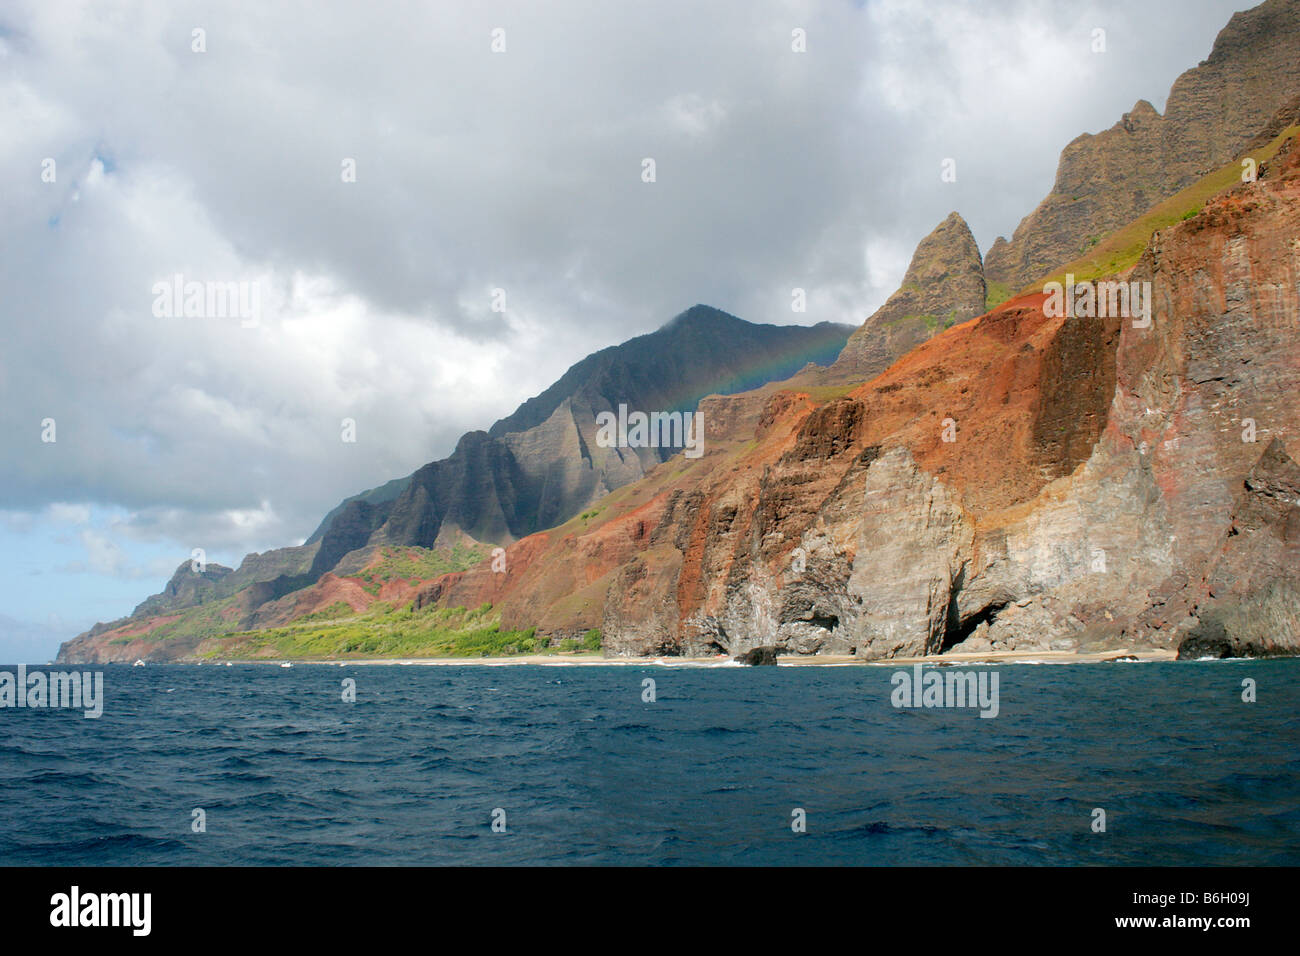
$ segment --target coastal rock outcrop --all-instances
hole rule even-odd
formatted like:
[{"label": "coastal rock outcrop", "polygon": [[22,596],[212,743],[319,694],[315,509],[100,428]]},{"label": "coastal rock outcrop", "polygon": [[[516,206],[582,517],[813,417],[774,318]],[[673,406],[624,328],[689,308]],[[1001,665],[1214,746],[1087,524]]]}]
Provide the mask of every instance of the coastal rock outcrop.
[{"label": "coastal rock outcrop", "polygon": [[750,650],[744,654],[739,656],[735,659],[746,666],[777,666],[778,650],[772,646],[762,646]]}]

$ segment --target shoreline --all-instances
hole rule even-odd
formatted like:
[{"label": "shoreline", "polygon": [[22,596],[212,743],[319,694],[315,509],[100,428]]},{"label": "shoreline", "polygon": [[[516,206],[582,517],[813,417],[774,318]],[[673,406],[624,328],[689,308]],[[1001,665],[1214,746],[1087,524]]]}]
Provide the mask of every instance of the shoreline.
[{"label": "shoreline", "polygon": [[[727,655],[711,657],[605,657],[596,654],[540,655],[539,654],[489,657],[312,659],[270,658],[201,661],[191,660],[147,662],[150,667],[160,664],[183,664],[197,666],[218,666],[252,664],[277,667],[285,665],[345,666],[651,666],[708,668],[748,666]],[[775,666],[796,667],[866,666],[892,667],[917,665],[945,666],[959,663],[973,665],[1023,664],[1085,664],[1112,661],[1126,663],[1154,663],[1177,660],[1177,652],[1172,649],[1146,648],[1137,649],[1122,648],[1103,651],[993,651],[871,659],[865,659],[850,655],[781,655]]]}]

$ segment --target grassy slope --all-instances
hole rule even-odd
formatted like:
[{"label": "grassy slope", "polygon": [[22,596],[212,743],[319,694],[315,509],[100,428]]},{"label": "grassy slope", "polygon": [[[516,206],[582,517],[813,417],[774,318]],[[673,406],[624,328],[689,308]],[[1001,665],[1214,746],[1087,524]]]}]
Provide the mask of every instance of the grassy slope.
[{"label": "grassy slope", "polygon": [[987,282],[986,287],[986,311],[990,311],[997,306],[1008,300],[1013,296],[1014,292],[1008,283],[1000,282]]},{"label": "grassy slope", "polygon": [[1039,282],[1025,288],[1022,293],[1041,291],[1044,284],[1050,281],[1063,282],[1066,274],[1073,274],[1077,282],[1092,281],[1124,272],[1137,262],[1155,232],[1196,215],[1212,196],[1240,182],[1243,170],[1241,162],[1248,155],[1259,163],[1268,162],[1286,139],[1300,132],[1300,127],[1291,126],[1266,145],[1250,152],[1213,172],[1153,207],[1128,225],[1105,237],[1078,259],[1063,266]]},{"label": "grassy slope", "polygon": [[992,282],[987,285],[986,308],[990,310],[1016,295],[1041,291],[1044,284],[1050,281],[1063,282],[1066,274],[1074,274],[1076,282],[1091,281],[1123,272],[1137,262],[1155,232],[1196,215],[1209,198],[1241,181],[1243,159],[1248,156],[1260,163],[1268,162],[1286,139],[1300,132],[1300,127],[1292,126],[1264,146],[1245,153],[1153,207],[1124,227],[1104,237],[1080,257],[1018,292],[1005,283]]},{"label": "grassy slope", "polygon": [[415,546],[381,547],[378,560],[354,575],[362,581],[367,592],[377,596],[383,584],[391,580],[407,580],[413,583],[432,580],[446,573],[465,570],[476,565],[490,557],[490,548],[486,546],[477,548],[458,542],[451,550],[421,548]]},{"label": "grassy slope", "polygon": [[[359,615],[342,603],[299,619],[286,627],[254,631],[238,630],[235,595],[180,612],[177,617],[150,630],[147,641],[204,641],[203,656],[239,657],[266,656],[279,647],[283,656],[329,656],[334,653],[362,656],[444,656],[450,654],[478,655],[514,645],[509,653],[524,652],[531,647],[531,632],[499,632],[499,614],[464,609],[438,614],[397,610],[378,601]],[[403,579],[415,584],[476,565],[490,555],[487,549],[458,544],[451,550],[385,546],[368,566],[353,575],[368,593],[376,596],[384,582]],[[373,643],[382,650],[355,650],[360,629],[372,629],[383,639]],[[132,637],[116,638],[112,643],[129,643]]]},{"label": "grassy slope", "polygon": [[346,604],[339,604],[285,626],[232,634],[218,646],[205,650],[203,657],[265,657],[306,658],[474,656],[507,653],[532,653],[538,646],[531,632],[500,631],[500,615],[488,603],[474,610],[426,608],[414,612],[409,604],[399,609],[378,601],[364,612],[354,614]]},{"label": "grassy slope", "polygon": [[[164,619],[170,617],[176,618],[152,628],[144,638],[149,641],[165,641],[183,639],[192,639],[196,642],[203,639],[218,637],[231,632],[232,627],[227,613],[236,600],[234,595],[178,612],[161,615]],[[136,639],[133,635],[110,640],[109,644],[127,644]]]},{"label": "grassy slope", "polygon": [[[426,607],[415,611],[410,603],[398,609],[379,601],[358,615],[341,603],[281,627],[238,633],[204,650],[202,656],[228,658],[289,658],[334,659],[385,657],[390,658],[426,658],[556,653],[532,628],[521,631],[500,631],[500,613],[487,603],[476,609]],[[587,635],[586,650],[598,649],[599,633]],[[577,650],[580,645],[571,641],[562,643],[557,651]]]}]

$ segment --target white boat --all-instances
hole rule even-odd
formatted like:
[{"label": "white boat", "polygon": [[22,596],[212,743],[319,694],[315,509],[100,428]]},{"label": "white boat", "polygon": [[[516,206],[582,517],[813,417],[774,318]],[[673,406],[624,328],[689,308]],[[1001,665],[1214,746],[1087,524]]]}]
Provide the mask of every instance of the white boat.
[{"label": "white boat", "polygon": [[283,663],[279,666],[282,668],[291,668],[292,664],[285,662],[287,663]]},{"label": "white boat", "polygon": [[138,659],[134,662],[133,666],[137,667],[141,667],[145,666],[146,662],[142,659]]}]

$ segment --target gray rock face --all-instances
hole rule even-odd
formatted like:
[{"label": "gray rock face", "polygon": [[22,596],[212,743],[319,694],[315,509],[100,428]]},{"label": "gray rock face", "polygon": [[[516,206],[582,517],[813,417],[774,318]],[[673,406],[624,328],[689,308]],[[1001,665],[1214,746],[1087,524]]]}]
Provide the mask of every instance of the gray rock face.
[{"label": "gray rock face", "polygon": [[741,663],[750,666],[773,666],[777,665],[778,650],[771,645],[754,648],[743,654],[734,658]]},{"label": "gray rock face", "polygon": [[961,589],[972,555],[974,526],[961,507],[958,497],[938,479],[920,470],[905,447],[891,450],[872,464],[865,477],[865,490],[857,524],[857,560],[848,582],[849,591],[859,598],[864,610],[855,623],[857,641],[867,647],[870,656],[889,657],[909,650],[936,653],[943,649],[953,603]]},{"label": "gray rock face", "polygon": [[1179,646],[1179,657],[1261,657],[1296,653],[1300,640],[1300,467],[1288,456],[1280,439],[1273,439],[1245,481],[1233,511],[1232,522],[1207,580],[1207,595],[1215,602],[1187,631],[1187,636]]}]

